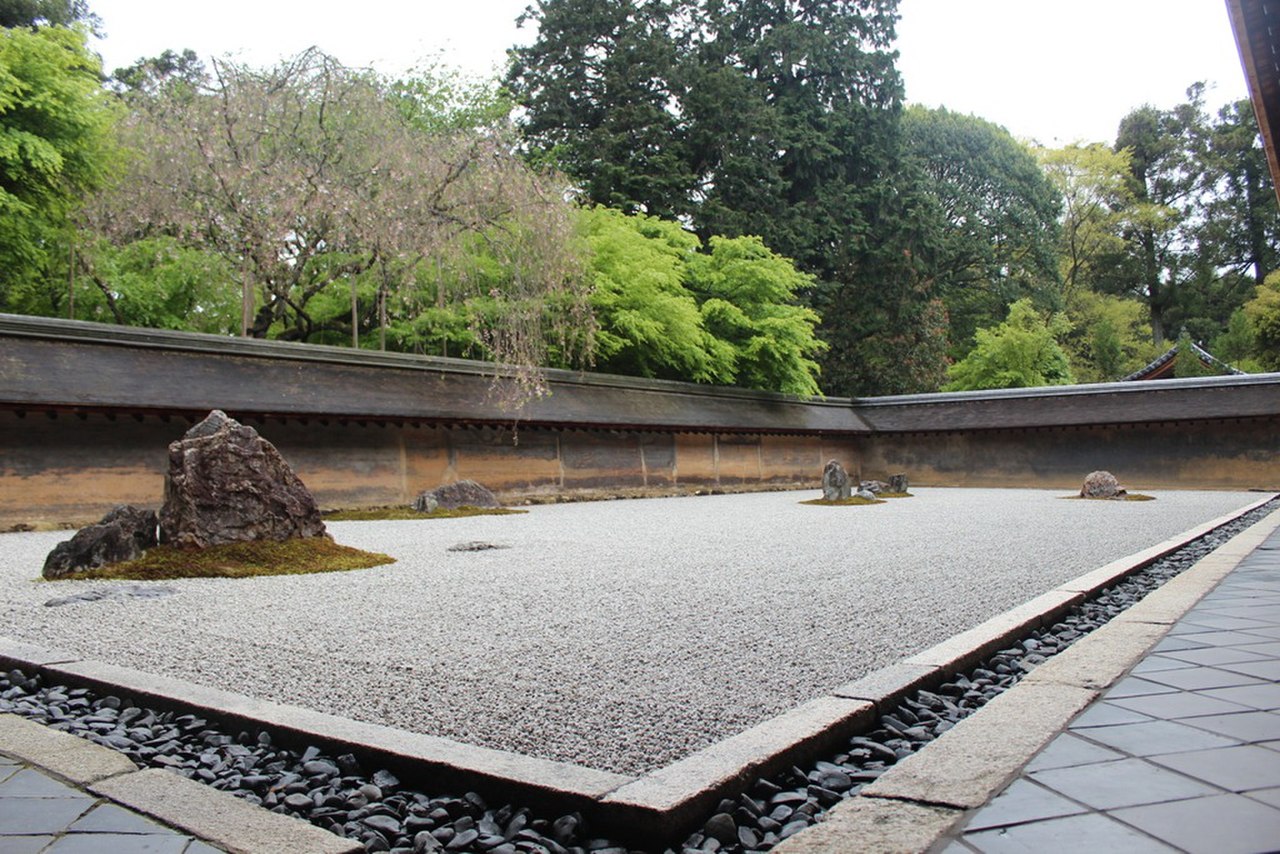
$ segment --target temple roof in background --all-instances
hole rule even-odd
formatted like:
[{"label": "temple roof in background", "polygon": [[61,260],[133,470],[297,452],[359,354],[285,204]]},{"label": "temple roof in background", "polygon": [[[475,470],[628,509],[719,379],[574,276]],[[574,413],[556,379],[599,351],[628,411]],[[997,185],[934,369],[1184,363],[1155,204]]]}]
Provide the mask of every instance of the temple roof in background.
[{"label": "temple roof in background", "polygon": [[[1177,344],[1142,368],[1122,378],[1121,382],[1148,380],[1171,379],[1176,377],[1175,367],[1180,353]],[[1203,365],[1221,375],[1243,375],[1247,372],[1238,369],[1219,359],[1193,342],[1189,345]]]}]

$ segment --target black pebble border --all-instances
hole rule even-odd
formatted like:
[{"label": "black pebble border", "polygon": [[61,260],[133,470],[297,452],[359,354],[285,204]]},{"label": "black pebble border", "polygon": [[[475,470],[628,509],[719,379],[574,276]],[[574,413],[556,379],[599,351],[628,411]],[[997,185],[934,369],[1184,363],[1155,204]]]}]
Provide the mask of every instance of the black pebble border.
[{"label": "black pebble border", "polygon": [[[121,751],[142,767],[164,767],[278,812],[294,815],[342,836],[360,841],[370,853],[480,852],[492,854],[642,854],[605,838],[592,838],[586,822],[576,813],[549,819],[513,804],[492,808],[476,793],[430,795],[404,786],[389,770],[366,773],[355,755],[329,756],[312,746],[300,752],[275,746],[270,732],[235,732],[196,715],[148,709],[116,696],[99,696],[87,689],[45,684],[41,676],[14,670],[0,676],[0,711],[17,714]],[[813,765],[757,780],[745,795],[722,801],[700,830],[664,853],[700,851],[745,854],[763,852],[814,823],[823,812],[861,790],[892,765],[909,756],[1016,683],[1028,671],[1115,616],[1237,534],[1280,506],[1277,498],[1139,570],[1075,607],[1057,624],[1039,630],[931,691],[921,690],[878,720],[875,730],[851,738],[843,751]]]}]

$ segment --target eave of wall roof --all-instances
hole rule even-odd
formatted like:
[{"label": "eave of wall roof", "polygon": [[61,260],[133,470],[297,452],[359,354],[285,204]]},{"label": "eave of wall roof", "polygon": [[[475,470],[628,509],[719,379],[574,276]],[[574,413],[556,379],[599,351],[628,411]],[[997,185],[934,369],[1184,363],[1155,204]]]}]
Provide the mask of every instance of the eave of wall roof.
[{"label": "eave of wall roof", "polygon": [[1280,136],[1280,3],[1275,0],[1225,0],[1227,8],[1266,153],[1274,188],[1280,200],[1280,160],[1277,156],[1275,140]]},{"label": "eave of wall roof", "polygon": [[1280,417],[1280,373],[885,397],[806,399],[764,392],[567,371],[547,371],[551,394],[531,401],[518,413],[498,409],[490,392],[495,366],[478,362],[112,326],[0,314],[0,408],[14,409],[197,414],[215,407],[235,413],[310,419],[366,419],[428,423],[538,426],[565,429],[760,433],[851,436],[887,433],[1014,429]]}]

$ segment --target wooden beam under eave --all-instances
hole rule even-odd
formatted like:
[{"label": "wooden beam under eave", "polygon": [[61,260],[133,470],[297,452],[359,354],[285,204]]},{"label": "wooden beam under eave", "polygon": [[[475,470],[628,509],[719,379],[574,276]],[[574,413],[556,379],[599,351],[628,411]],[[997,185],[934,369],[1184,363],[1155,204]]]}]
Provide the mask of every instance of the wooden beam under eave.
[{"label": "wooden beam under eave", "polygon": [[1266,154],[1274,190],[1280,202],[1280,161],[1277,157],[1276,140],[1280,135],[1280,72],[1275,61],[1280,54],[1280,4],[1272,0],[1225,0]]}]

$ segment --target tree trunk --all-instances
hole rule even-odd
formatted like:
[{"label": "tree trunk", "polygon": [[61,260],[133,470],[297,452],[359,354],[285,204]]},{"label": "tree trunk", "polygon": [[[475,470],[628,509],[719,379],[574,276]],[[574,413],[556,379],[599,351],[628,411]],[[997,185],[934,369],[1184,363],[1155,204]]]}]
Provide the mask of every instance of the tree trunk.
[{"label": "tree trunk", "polygon": [[247,254],[242,263],[242,298],[241,337],[248,337],[253,315],[253,301]]},{"label": "tree trunk", "polygon": [[69,246],[68,296],[68,319],[74,320],[75,310],[74,288],[75,284],[75,245],[73,239]]},{"label": "tree trunk", "polygon": [[351,309],[351,321],[352,347],[358,349],[359,345],[358,318],[358,308],[356,283],[353,277],[350,281]]},{"label": "tree trunk", "polygon": [[386,326],[387,322],[386,301],[386,288],[385,283],[380,284],[378,296],[379,340],[379,348],[382,352],[386,350]]}]

